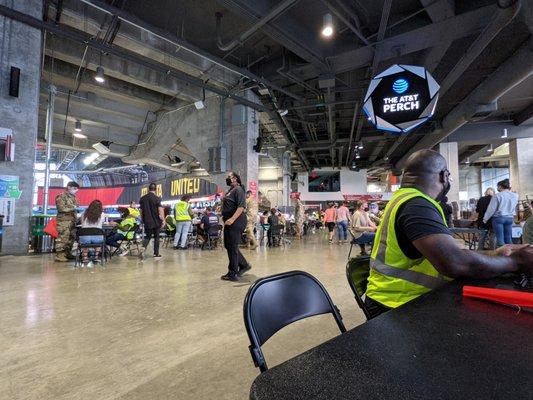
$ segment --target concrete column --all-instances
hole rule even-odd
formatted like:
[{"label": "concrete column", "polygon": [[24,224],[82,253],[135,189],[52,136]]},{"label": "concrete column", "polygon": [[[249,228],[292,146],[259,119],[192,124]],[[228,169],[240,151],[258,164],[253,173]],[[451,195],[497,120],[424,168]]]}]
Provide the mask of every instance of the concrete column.
[{"label": "concrete column", "polygon": [[[18,254],[27,252],[30,218],[32,205],[33,179],[33,167],[35,156],[35,147],[37,134],[40,78],[42,35],[40,31],[18,22],[0,16],[0,84],[0,127],[12,129],[15,146],[14,161],[0,162],[0,175],[14,175],[20,178],[21,198],[15,201],[15,226],[5,226],[2,250],[3,254]],[[10,7],[36,18],[42,18],[42,0],[13,1],[9,0],[0,0],[0,4]],[[9,97],[10,70],[12,66],[20,68],[20,76],[19,97]]]},{"label": "concrete column", "polygon": [[444,143],[439,143],[439,152],[446,160],[448,168],[450,172],[450,176],[453,180],[450,191],[447,196],[450,203],[456,201],[459,205],[459,170],[458,151],[458,147],[457,142],[448,142]]},{"label": "concrete column", "polygon": [[512,190],[518,193],[520,199],[525,199],[527,195],[531,200],[533,197],[533,138],[522,138],[509,141],[510,165],[510,181],[512,188]]}]

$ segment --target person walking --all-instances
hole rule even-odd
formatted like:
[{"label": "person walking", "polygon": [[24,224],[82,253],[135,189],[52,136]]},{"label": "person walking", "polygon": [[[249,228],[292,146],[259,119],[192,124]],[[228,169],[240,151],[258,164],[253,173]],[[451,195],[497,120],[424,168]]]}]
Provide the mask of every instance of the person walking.
[{"label": "person walking", "polygon": [[222,215],[224,223],[224,245],[227,251],[229,263],[228,266],[228,273],[221,277],[222,280],[233,281],[238,281],[240,276],[251,269],[251,266],[239,250],[239,244],[241,240],[242,234],[247,224],[245,210],[246,204],[245,193],[239,175],[233,172],[229,172],[225,182],[231,188],[224,198],[222,204]]},{"label": "person walking", "polygon": [[368,244],[372,245],[375,237],[375,233],[377,229],[376,225],[372,222],[368,213],[365,209],[367,205],[366,203],[359,200],[355,201],[355,210],[351,222],[351,226],[353,238],[352,242],[359,245],[361,250],[361,255],[367,255],[366,248],[365,246]]},{"label": "person walking", "polygon": [[512,244],[512,226],[518,200],[518,195],[510,191],[511,187],[508,179],[505,179],[497,183],[497,188],[498,192],[492,197],[486,212],[484,213],[483,222],[486,224],[492,216],[492,226],[497,242],[497,247],[507,244]]},{"label": "person walking", "polygon": [[248,246],[250,250],[255,250],[258,246],[254,231],[255,226],[258,212],[258,204],[253,195],[252,191],[248,190],[246,193],[246,216],[247,220],[246,231],[246,237],[248,242]]},{"label": "person walking", "polygon": [[336,223],[337,218],[337,214],[334,203],[332,201],[329,205],[329,208],[325,210],[324,217],[324,222],[329,232],[329,244],[333,243],[334,230]]},{"label": "person walking", "polygon": [[164,209],[161,203],[161,198],[156,195],[156,183],[150,183],[149,188],[149,193],[141,197],[140,202],[141,218],[144,225],[144,232],[145,236],[139,254],[141,261],[144,257],[144,253],[152,237],[154,238],[154,242],[153,246],[154,252],[154,259],[158,260],[162,258],[159,252],[160,238],[160,231],[164,228],[165,224]]},{"label": "person walking", "polygon": [[76,210],[78,206],[76,194],[79,189],[79,185],[76,182],[72,181],[67,184],[66,190],[62,193],[56,196],[55,200],[57,213],[56,219],[58,236],[55,240],[55,246],[56,252],[55,261],[60,262],[66,262],[70,259],[74,258],[71,254],[72,247],[75,239],[76,225],[76,221],[77,217]]},{"label": "person walking", "polygon": [[349,210],[347,206],[348,204],[345,200],[337,211],[337,222],[338,234],[339,244],[346,243],[348,242],[347,239],[348,232],[347,232],[349,224],[351,219]]},{"label": "person walking", "polygon": [[486,189],[486,190],[484,195],[478,201],[476,205],[476,213],[478,214],[477,221],[477,225],[478,229],[483,230],[480,236],[479,245],[481,250],[486,250],[486,243],[489,232],[491,228],[492,221],[490,220],[486,223],[484,223],[483,219],[491,200],[494,193],[494,189],[490,187]]},{"label": "person walking", "polygon": [[192,219],[193,215],[192,210],[189,204],[190,196],[185,194],[175,205],[175,210],[176,232],[174,239],[174,249],[187,249],[187,244],[188,234],[192,223]]}]

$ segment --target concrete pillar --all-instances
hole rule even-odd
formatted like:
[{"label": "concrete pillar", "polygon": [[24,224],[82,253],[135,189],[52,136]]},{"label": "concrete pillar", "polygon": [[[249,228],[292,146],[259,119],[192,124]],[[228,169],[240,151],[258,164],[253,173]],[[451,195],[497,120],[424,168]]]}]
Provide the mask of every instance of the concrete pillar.
[{"label": "concrete pillar", "polygon": [[518,193],[520,199],[525,199],[527,194],[529,199],[533,199],[533,138],[524,138],[520,139],[514,139],[509,142],[510,170],[510,181],[512,188],[512,190]]},{"label": "concrete pillar", "polygon": [[[27,252],[30,217],[32,208],[33,170],[38,123],[38,115],[42,36],[40,31],[4,17],[0,16],[0,84],[0,128],[12,129],[15,148],[14,161],[0,162],[0,175],[11,175],[18,176],[20,180],[19,188],[22,192],[20,199],[15,200],[14,226],[6,226],[4,230],[2,254],[18,254]],[[42,0],[13,1],[9,0],[0,0],[0,4],[10,7],[36,18],[42,18]],[[20,68],[20,76],[19,97],[13,97],[9,96],[10,73],[11,66]]]},{"label": "concrete pillar", "polygon": [[439,152],[446,160],[450,176],[453,180],[450,190],[447,196],[450,203],[456,201],[459,205],[459,168],[458,151],[458,147],[457,142],[448,142],[444,143],[439,143]]}]

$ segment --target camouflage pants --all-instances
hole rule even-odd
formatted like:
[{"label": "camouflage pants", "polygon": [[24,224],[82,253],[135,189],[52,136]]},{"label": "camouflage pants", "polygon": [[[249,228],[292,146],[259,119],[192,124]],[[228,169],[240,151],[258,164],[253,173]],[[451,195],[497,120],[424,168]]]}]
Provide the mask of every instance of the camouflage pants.
[{"label": "camouflage pants", "polygon": [[72,247],[75,240],[76,231],[75,226],[75,220],[65,219],[57,219],[57,226],[58,236],[55,240],[55,244],[56,252],[59,253],[63,252],[70,253]]},{"label": "camouflage pants", "polygon": [[257,244],[257,243],[254,232],[254,224],[247,224],[246,229],[245,231],[247,240],[249,245],[254,246],[258,245]]}]

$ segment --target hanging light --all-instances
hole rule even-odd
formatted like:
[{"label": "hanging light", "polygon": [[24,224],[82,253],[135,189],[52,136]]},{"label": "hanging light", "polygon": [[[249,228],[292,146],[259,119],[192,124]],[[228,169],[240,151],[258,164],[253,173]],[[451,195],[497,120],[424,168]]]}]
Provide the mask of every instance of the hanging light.
[{"label": "hanging light", "polygon": [[96,69],[96,74],[94,78],[98,83],[103,83],[105,82],[104,69],[102,66],[98,66]]},{"label": "hanging light", "polygon": [[502,131],[501,139],[502,138],[508,138],[508,132],[507,128],[504,128]]},{"label": "hanging light", "polygon": [[494,151],[493,146],[494,145],[490,144],[488,149],[486,149],[488,150],[486,151],[490,153]]},{"label": "hanging light", "polygon": [[76,138],[81,139],[85,139],[88,137],[82,133],[76,132],[74,132],[73,135]]},{"label": "hanging light", "polygon": [[386,155],[384,158],[385,161],[388,161],[389,159],[388,155],[387,157]]},{"label": "hanging light", "polygon": [[360,159],[360,155],[359,152],[356,152],[355,158],[358,159]]},{"label": "hanging light", "polygon": [[73,129],[77,132],[81,132],[82,131],[81,122],[82,121],[77,120],[75,123],[75,129]]},{"label": "hanging light", "polygon": [[364,148],[363,143],[364,142],[360,141],[357,147],[359,149],[363,149]]},{"label": "hanging light", "polygon": [[465,161],[465,164],[470,164],[470,161],[468,156]]},{"label": "hanging light", "polygon": [[321,32],[324,37],[328,37],[328,38],[332,36],[334,32],[333,25],[333,19],[331,14],[329,13],[328,13],[323,16],[323,23],[322,30]]}]

